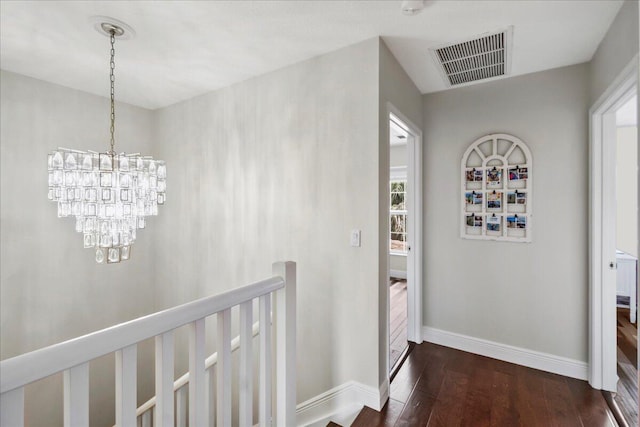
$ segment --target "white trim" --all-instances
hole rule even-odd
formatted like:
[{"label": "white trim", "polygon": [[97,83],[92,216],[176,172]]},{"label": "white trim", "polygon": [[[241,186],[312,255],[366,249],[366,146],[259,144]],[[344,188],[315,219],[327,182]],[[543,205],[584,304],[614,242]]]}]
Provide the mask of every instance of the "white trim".
[{"label": "white trim", "polygon": [[[589,315],[589,383],[594,388],[615,391],[617,382],[616,359],[615,271],[608,268],[609,258],[615,257],[615,247],[613,254],[603,251],[604,245],[611,246],[611,232],[604,225],[614,206],[604,206],[611,194],[611,180],[605,180],[605,173],[611,170],[612,150],[615,155],[615,145],[608,147],[604,143],[606,137],[604,132],[611,131],[611,125],[615,126],[615,109],[621,105],[623,101],[638,83],[638,54],[631,61],[589,110],[590,123],[589,154]],[[612,193],[615,195],[615,186]]]},{"label": "white trim", "polygon": [[425,341],[492,358],[532,368],[579,379],[586,380],[588,375],[588,366],[586,362],[576,360],[523,348],[500,343],[424,326],[423,331],[423,337]]},{"label": "white trim", "polygon": [[403,252],[393,251],[395,250],[390,250],[389,255],[396,256],[398,256],[407,257],[407,253]]},{"label": "white trim", "polygon": [[379,387],[378,395],[379,395],[377,408],[372,408],[378,410],[376,411],[381,411],[383,407],[384,407],[390,396],[390,381],[386,378],[381,385]]},{"label": "white trim", "polygon": [[[402,270],[395,270],[391,269],[390,272],[390,277],[398,278],[402,279],[406,279],[407,277],[407,272]],[[406,254],[402,254],[398,256],[406,256]],[[396,254],[391,254],[394,255]]]},{"label": "white trim", "polygon": [[[388,386],[386,393],[382,393],[374,388],[355,381],[349,381],[297,405],[296,412],[296,424],[299,426],[326,426],[329,421],[337,422],[356,414],[365,406],[367,406],[379,411],[382,407],[381,403],[383,395],[388,395]],[[385,397],[383,402],[387,402]]]},{"label": "white trim", "polygon": [[422,289],[423,285],[422,278],[422,251],[423,247],[422,224],[423,213],[422,190],[422,153],[423,137],[422,130],[410,120],[397,108],[391,103],[387,101],[387,117],[392,120],[399,120],[406,126],[408,134],[407,143],[407,157],[409,161],[407,167],[407,179],[409,192],[408,199],[408,226],[411,231],[407,236],[408,244],[411,249],[407,257],[407,282],[408,286],[407,293],[408,302],[407,325],[407,332],[408,340],[418,343],[422,343]]}]

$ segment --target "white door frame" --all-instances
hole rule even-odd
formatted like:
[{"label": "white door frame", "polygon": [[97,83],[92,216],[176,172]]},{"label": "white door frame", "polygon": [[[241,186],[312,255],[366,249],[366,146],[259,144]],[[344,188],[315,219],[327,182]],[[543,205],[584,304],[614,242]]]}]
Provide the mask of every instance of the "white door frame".
[{"label": "white door frame", "polygon": [[617,383],[616,350],[616,283],[615,258],[616,184],[615,180],[616,160],[616,144],[607,143],[616,140],[615,111],[637,91],[638,77],[638,54],[623,70],[618,77],[591,108],[589,112],[590,122],[589,193],[590,197],[589,218],[589,383],[593,388],[615,391]]},{"label": "white door frame", "polygon": [[[404,124],[409,135],[407,139],[407,177],[408,187],[407,210],[407,223],[408,231],[407,238],[409,249],[407,256],[407,302],[408,306],[407,323],[407,336],[409,341],[422,344],[422,233],[422,131],[395,107],[392,103],[387,103],[387,120],[391,120],[391,115],[395,116]],[[389,263],[387,266],[387,278],[390,274]]]}]

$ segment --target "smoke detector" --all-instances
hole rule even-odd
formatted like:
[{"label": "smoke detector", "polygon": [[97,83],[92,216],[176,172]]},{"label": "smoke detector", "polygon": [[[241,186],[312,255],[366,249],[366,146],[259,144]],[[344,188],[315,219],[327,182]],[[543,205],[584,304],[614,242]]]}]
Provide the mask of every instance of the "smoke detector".
[{"label": "smoke detector", "polygon": [[510,75],[511,67],[513,25],[506,29],[478,36],[458,42],[429,49],[447,87],[461,86],[476,82],[496,79]]}]

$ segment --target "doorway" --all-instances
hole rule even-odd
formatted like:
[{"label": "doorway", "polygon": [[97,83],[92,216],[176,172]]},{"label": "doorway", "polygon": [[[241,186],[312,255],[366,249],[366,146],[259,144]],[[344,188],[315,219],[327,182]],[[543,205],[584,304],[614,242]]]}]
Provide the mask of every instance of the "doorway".
[{"label": "doorway", "polygon": [[613,398],[627,424],[638,425],[638,357],[637,304],[638,260],[638,197],[637,162],[638,150],[637,127],[637,95],[634,95],[616,111],[616,137],[615,141],[616,159],[615,181],[616,193],[616,214],[615,218],[616,240],[616,337],[617,351],[616,355],[618,380],[615,394]]},{"label": "doorway", "polygon": [[392,379],[411,349],[411,343],[422,343],[421,280],[421,267],[420,263],[421,241],[420,215],[421,211],[421,146],[421,132],[391,106],[389,106],[389,156],[390,160],[389,183],[389,272],[388,276],[389,288],[388,311],[389,331],[389,372]]},{"label": "doorway", "polygon": [[[612,392],[611,404],[623,413],[620,407],[620,386],[624,387],[626,405],[634,406],[626,411],[635,419],[630,421],[632,426],[637,424],[637,328],[634,323],[637,306],[638,275],[637,270],[637,223],[638,213],[637,198],[632,197],[631,192],[637,197],[637,156],[624,177],[616,175],[621,172],[617,154],[617,150],[631,148],[637,150],[637,136],[633,142],[633,147],[621,147],[618,142],[620,117],[631,104],[637,106],[638,65],[636,56],[590,111],[590,264],[590,298],[589,382],[593,387]],[[629,269],[631,277],[625,280],[625,287],[620,282],[627,270],[626,262],[634,264]],[[631,229],[624,218],[631,215],[636,225]],[[637,111],[630,112],[637,127]],[[624,372],[632,365],[635,369],[635,373]],[[628,347],[635,343],[635,350]],[[630,338],[625,344],[623,338]]]},{"label": "doorway", "polygon": [[390,169],[390,209],[389,222],[390,226],[389,253],[389,264],[390,268],[389,281],[389,327],[390,359],[389,366],[392,373],[397,366],[408,347],[407,322],[408,311],[407,298],[407,260],[409,248],[408,241],[408,203],[407,166],[408,162],[407,145],[409,134],[404,125],[392,114],[389,121]]}]

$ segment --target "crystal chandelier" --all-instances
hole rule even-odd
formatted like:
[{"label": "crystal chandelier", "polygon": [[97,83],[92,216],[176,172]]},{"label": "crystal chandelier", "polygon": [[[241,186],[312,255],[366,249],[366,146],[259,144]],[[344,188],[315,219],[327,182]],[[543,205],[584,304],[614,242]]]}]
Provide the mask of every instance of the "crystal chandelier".
[{"label": "crystal chandelier", "polygon": [[165,204],[166,176],[166,166],[164,161],[156,160],[149,156],[142,156],[138,153],[134,154],[116,153],[114,148],[115,110],[114,92],[115,80],[115,38],[123,35],[124,31],[121,27],[112,23],[102,23],[101,28],[110,38],[111,47],[110,54],[110,149],[105,152],[83,151],[64,148],[59,148],[48,155],[48,199],[57,203],[58,217],[75,216],[75,230],[84,235],[84,248],[96,248],[95,257],[97,263],[116,263],[129,259],[131,255],[131,245],[135,242],[137,229],[146,228],[145,216],[158,215],[158,205]]}]

